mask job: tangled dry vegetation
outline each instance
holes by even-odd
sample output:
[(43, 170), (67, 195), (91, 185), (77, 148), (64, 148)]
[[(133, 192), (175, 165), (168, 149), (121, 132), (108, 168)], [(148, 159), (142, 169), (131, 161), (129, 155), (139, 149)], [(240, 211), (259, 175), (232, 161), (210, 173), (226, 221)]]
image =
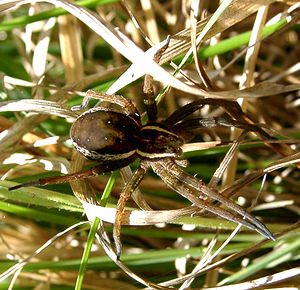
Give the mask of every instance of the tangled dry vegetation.
[[(175, 287), (181, 289), (262, 289), (276, 287), (296, 289), (300, 283), (299, 194), (299, 139), (300, 133), (299, 82), (299, 3), (295, 1), (215, 1), (104, 1), (94, 0), (72, 3), (57, 0), (39, 1), (23, 1), (3, 0), (0, 4), (1, 18), (0, 29), (1, 81), (0, 126), (1, 178), (0, 187), (1, 241), (0, 246), (1, 262), (0, 289), (105, 289), (139, 289), (143, 287), (165, 289)], [(116, 259), (111, 237), (116, 202), (124, 185), (137, 165), (90, 179), (40, 188), (30, 187), (12, 191), (7, 190), (13, 185), (42, 177), (74, 172), (91, 165), (74, 151), (69, 139), (69, 129), (76, 115), (70, 108), (81, 103), (83, 95), (90, 88), (112, 94), (117, 92), (133, 100), (141, 112), (144, 111), (142, 81), (146, 73), (154, 76), (160, 118), (164, 118), (183, 105), (203, 97), (236, 99), (251, 120), (270, 134), (273, 138), (264, 142), (251, 132), (239, 137), (242, 131), (232, 128), (215, 128), (202, 130), (192, 142), (183, 146), (184, 157), (190, 160), (186, 170), (229, 196), (265, 223), (276, 236), (276, 241), (266, 240), (255, 232), (191, 207), (190, 203), (167, 188), (161, 180), (149, 171), (130, 203), (126, 213), (128, 226), (122, 226), (123, 253), (120, 260)], [(172, 39), (158, 66), (152, 59), (153, 54), (169, 34)], [(204, 106), (197, 114), (202, 117), (223, 116), (222, 108)], [(137, 204), (149, 206), (154, 210), (142, 211), (137, 209)]]

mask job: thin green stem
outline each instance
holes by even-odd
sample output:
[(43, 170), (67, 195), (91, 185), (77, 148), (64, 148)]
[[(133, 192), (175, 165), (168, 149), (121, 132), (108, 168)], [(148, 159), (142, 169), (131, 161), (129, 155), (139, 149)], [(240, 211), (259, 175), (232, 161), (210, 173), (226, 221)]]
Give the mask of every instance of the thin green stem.
[[(84, 250), (81, 261), (76, 283), (75, 290), (80, 290), (82, 287), (83, 281), (84, 279), (84, 275), (86, 271), (90, 254), (92, 246), (94, 242), (97, 231), (100, 224), (100, 220), (97, 216), (94, 220), (89, 233), (85, 249)], [(103, 192), (100, 202), (100, 206), (105, 206), (109, 197), (114, 184), (117, 177), (118, 172), (116, 171), (111, 174), (111, 175)]]

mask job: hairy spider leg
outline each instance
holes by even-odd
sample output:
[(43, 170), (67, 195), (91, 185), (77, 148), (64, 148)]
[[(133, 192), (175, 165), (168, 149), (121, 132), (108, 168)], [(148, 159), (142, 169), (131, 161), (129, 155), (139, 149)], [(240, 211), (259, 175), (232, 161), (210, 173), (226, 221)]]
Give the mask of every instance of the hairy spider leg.
[(113, 230), (113, 236), (115, 244), (117, 257), (120, 258), (122, 247), (121, 238), (121, 232), (122, 218), (124, 214), (126, 204), (128, 200), (132, 194), (137, 188), (142, 180), (147, 171), (149, 167), (149, 165), (145, 162), (141, 161), (139, 168), (135, 171), (131, 178), (126, 184), (122, 191), (118, 200), (117, 207), (116, 216), (114, 225)]
[[(146, 107), (146, 110), (148, 118), (148, 123), (152, 123), (157, 121), (157, 105), (154, 97), (153, 78), (151, 75), (146, 74), (144, 80), (143, 90), (144, 94), (144, 103)], [(157, 51), (154, 56), (153, 60), (158, 64), (160, 60), (162, 55), (167, 48), (168, 48), (170, 40), (169, 36), (166, 41), (166, 44)]]
[[(206, 105), (219, 106), (223, 107), (228, 114), (235, 119), (225, 118), (215, 118), (216, 121), (214, 125), (213, 117), (210, 122), (203, 121), (203, 125), (206, 127), (222, 126), (242, 128), (251, 131), (257, 132), (262, 138), (267, 139), (274, 139), (272, 137), (258, 126), (252, 124), (248, 122), (248, 118), (237, 103), (234, 101), (225, 100), (221, 99), (200, 99), (184, 106), (177, 110), (166, 119), (163, 123), (167, 125), (177, 125), (177, 123), (182, 124), (186, 122), (192, 122), (188, 120), (186, 121), (184, 120), (193, 113), (201, 108)], [(236, 121), (242, 118), (244, 123)], [(194, 118), (200, 120), (203, 118)], [(200, 122), (199, 126), (202, 126), (201, 121)], [(196, 121), (193, 128), (195, 129)]]
[(154, 96), (154, 90), (152, 82), (153, 82), (153, 77), (150, 75), (145, 75), (145, 78), (143, 87), (143, 91), (145, 96), (144, 98), (144, 102), (146, 109), (148, 120), (151, 123), (155, 122), (157, 119), (157, 107), (156, 102)]
[[(117, 257), (119, 258), (121, 254), (121, 248), (122, 248), (120, 236), (121, 234), (121, 229), (122, 219), (124, 212), (126, 203), (132, 194), (138, 186), (142, 180), (147, 171), (149, 166), (145, 162), (141, 161), (140, 166), (134, 173), (130, 180), (127, 183), (121, 193), (117, 205), (117, 209), (115, 222), (113, 231), (113, 235), (115, 243)], [(144, 102), (148, 119), (148, 123), (153, 123), (157, 121), (157, 107), (156, 102), (154, 97), (153, 78), (151, 75), (146, 74), (144, 80), (143, 90), (144, 96)], [(163, 53), (167, 48), (171, 38), (167, 38), (166, 44), (157, 51), (154, 56), (153, 60), (158, 63)]]
[[(223, 107), (228, 114), (234, 119), (227, 118), (223, 118), (224, 122), (220, 117), (218, 125), (218, 118), (216, 120), (216, 124), (213, 124), (213, 119), (210, 124), (206, 122), (208, 128), (211, 123), (211, 127), (220, 125), (229, 127), (233, 126), (234, 127), (246, 129), (257, 133), (264, 139), (275, 139), (258, 126), (250, 123), (249, 119), (245, 113), (242, 110), (237, 102), (228, 100), (220, 99), (200, 99), (184, 106), (177, 110), (166, 119), (163, 123), (167, 125), (177, 125), (177, 123), (190, 122), (185, 120), (186, 118), (201, 108), (206, 105), (219, 106)], [(242, 117), (244, 123), (238, 122)], [(196, 128), (196, 121), (193, 127)], [(194, 118), (200, 120), (202, 118)]]
[(239, 123), (241, 122), (235, 120), (228, 117), (209, 117), (207, 118), (192, 118), (184, 120), (181, 122), (174, 125), (175, 131), (178, 132), (184, 132), (201, 128), (211, 128), (219, 126), (226, 127), (233, 127), (245, 130), (246, 131), (257, 132), (261, 133), (258, 135), (264, 135), (265, 139), (272, 139), (274, 138), (270, 136), (259, 127), (259, 125), (255, 125), (247, 123)]
[[(235, 108), (237, 104), (238, 108), (239, 106), (236, 102), (222, 99), (212, 99), (206, 98), (208, 99), (200, 99), (193, 102), (187, 104), (181, 107), (174, 112), (165, 120), (162, 123), (166, 125), (174, 125), (177, 123), (182, 121), (193, 113), (200, 109), (204, 106), (207, 105), (219, 106), (226, 108)], [(236, 108), (235, 111), (237, 110)], [(236, 113), (235, 116), (237, 115)]]
[(196, 206), (221, 217), (230, 221), (241, 224), (249, 228), (257, 231), (265, 236), (266, 236), (266, 233), (257, 227), (253, 224), (235, 215), (230, 212), (215, 205), (208, 202), (208, 200), (205, 200), (205, 196), (198, 190), (196, 190), (184, 183), (179, 179), (166, 171), (166, 167), (164, 166), (163, 161), (157, 161), (151, 165), (155, 173), (173, 190), (190, 201)]
[(231, 200), (227, 198), (217, 191), (213, 189), (208, 188), (202, 181), (187, 173), (182, 170), (170, 159), (164, 161), (165, 168), (168, 168), (168, 172), (172, 173), (175, 176), (189, 186), (209, 197), (220, 202), (225, 205), (230, 209), (244, 217), (250, 221), (263, 231), (265, 236), (269, 238), (274, 239), (273, 235), (266, 229), (265, 225), (260, 222), (260, 221), (250, 214), (244, 209), (235, 203)]
[(99, 174), (112, 171), (128, 165), (128, 161), (127, 160), (121, 161), (117, 160), (117, 161), (109, 163), (109, 166), (103, 164), (99, 164), (96, 166), (92, 168), (78, 172), (73, 173), (59, 176), (55, 176), (46, 178), (41, 178), (37, 180), (33, 181), (26, 182), (9, 188), (9, 191), (18, 189), (23, 187), (36, 186), (43, 186), (53, 184), (57, 184), (66, 183), (73, 180), (83, 179), (86, 178), (99, 175)]
[[(224, 108), (228, 115), (237, 121), (237, 123), (240, 119), (242, 124), (249, 125), (249, 131), (253, 131), (255, 133), (264, 140), (277, 140), (270, 135), (257, 125), (253, 124), (249, 118), (242, 110), (238, 103), (234, 101), (222, 99), (212, 99), (208, 98), (206, 99), (201, 99), (188, 104), (184, 106), (177, 110), (161, 123), (168, 126), (173, 126), (182, 121), (196, 111), (201, 108), (205, 105), (220, 106)], [(295, 153), (291, 147), (286, 144), (266, 143), (264, 144), (273, 150), (283, 156), (288, 156)], [(234, 126), (238, 128), (238, 125)]]
[(101, 101), (105, 101), (113, 104), (117, 104), (120, 107), (124, 109), (122, 110), (118, 110), (119, 112), (124, 113), (133, 117), (137, 120), (139, 121), (140, 119), (140, 115), (132, 101), (120, 95), (107, 94), (102, 92), (97, 92), (93, 90), (88, 90), (83, 100), (81, 105), (72, 107), (72, 110), (80, 110), (86, 108), (91, 99), (97, 99)]
[[(176, 186), (173, 185), (173, 189), (179, 188), (179, 184), (185, 184), (185, 186), (197, 192), (205, 195), (206, 197), (211, 198), (223, 204), (236, 213), (240, 214), (240, 215), (246, 219), (241, 219), (235, 216), (230, 212), (225, 210), (220, 211), (220, 207), (217, 213), (216, 209), (217, 207), (211, 204), (204, 203), (205, 208), (202, 203), (203, 199), (201, 201), (199, 205), (199, 197), (195, 197), (192, 199), (198, 200), (198, 205), (227, 219), (230, 220), (241, 223), (243, 225), (255, 230), (260, 233), (264, 236), (270, 239), (275, 240), (273, 234), (265, 227), (266, 226), (244, 209), (235, 203), (231, 200), (224, 196), (219, 192), (206, 186), (203, 181), (181, 170), (171, 158), (167, 158), (159, 162), (164, 170), (164, 179), (162, 177), (162, 171), (159, 171), (161, 177), (164, 181), (165, 179), (167, 184), (172, 185), (175, 181)], [(192, 197), (189, 195), (189, 201)], [(181, 194), (177, 189), (176, 191)], [(248, 221), (244, 220), (247, 219)]]

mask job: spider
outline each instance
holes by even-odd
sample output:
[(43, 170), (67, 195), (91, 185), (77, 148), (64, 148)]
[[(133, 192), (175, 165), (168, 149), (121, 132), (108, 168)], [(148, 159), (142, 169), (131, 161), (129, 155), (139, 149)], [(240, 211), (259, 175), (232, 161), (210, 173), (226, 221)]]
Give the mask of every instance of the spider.
[[(138, 186), (149, 168), (150, 168), (173, 190), (186, 198), (195, 206), (217, 215), (228, 220), (238, 223), (256, 231), (265, 237), (274, 240), (274, 237), (264, 224), (237, 204), (214, 189), (209, 188), (203, 181), (189, 174), (182, 169), (183, 164), (181, 147), (191, 139), (195, 130), (204, 127), (212, 128), (216, 126), (237, 127), (249, 131), (253, 131), (265, 139), (271, 137), (259, 127), (247, 122), (246, 117), (237, 103), (229, 100), (201, 99), (190, 103), (180, 108), (163, 121), (157, 121), (157, 110), (153, 88), (153, 78), (147, 74), (144, 81), (145, 105), (148, 118), (147, 123), (143, 125), (140, 114), (133, 102), (119, 95), (110, 95), (89, 90), (86, 95), (79, 109), (85, 108), (91, 98), (99, 99), (114, 104), (115, 108), (107, 108), (102, 105), (88, 110), (81, 114), (72, 125), (70, 132), (70, 137), (75, 148), (87, 158), (93, 160), (97, 163), (95, 167), (87, 170), (63, 176), (44, 178), (12, 187), (11, 190), (26, 186), (42, 186), (48, 184), (67, 182), (74, 179), (85, 178), (124, 167), (130, 164), (136, 159), (140, 159), (140, 164), (121, 192), (117, 205), (117, 211), (113, 233), (117, 257), (120, 257), (121, 249), (120, 229), (126, 202)], [(205, 105), (222, 106), (229, 115), (225, 118), (204, 118), (195, 117), (191, 115)], [(206, 201), (207, 197), (224, 205), (227, 209), (222, 208)], [(155, 61), (159, 60), (162, 50), (155, 55)], [(241, 122), (241, 115), (246, 120)]]

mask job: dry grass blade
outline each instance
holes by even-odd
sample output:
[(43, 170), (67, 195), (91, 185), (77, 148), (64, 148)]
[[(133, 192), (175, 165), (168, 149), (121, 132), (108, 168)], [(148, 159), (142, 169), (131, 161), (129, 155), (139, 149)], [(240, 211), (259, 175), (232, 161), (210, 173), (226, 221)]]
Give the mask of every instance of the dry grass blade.
[(58, 104), (59, 103), (43, 100), (18, 100), (20, 101), (10, 102), (2, 102), (0, 105), (0, 112), (16, 112), (20, 111), (31, 112), (36, 112), (36, 113), (52, 115), (58, 116), (64, 118), (70, 118), (73, 122), (78, 115), (74, 112), (67, 108), (65, 108)]
[(82, 223), (75, 224), (61, 232), (52, 237), (44, 244), (31, 255), (28, 257), (19, 262), (15, 265), (4, 272), (0, 274), (0, 280), (1, 282), (8, 278), (10, 276), (17, 272), (19, 270), (23, 268), (32, 259), (38, 255), (48, 247), (52, 245), (55, 241), (65, 235), (69, 232), (82, 225), (87, 224), (87, 222), (80, 222)]
[(254, 289), (260, 287), (266, 288), (266, 285), (270, 285), (275, 284), (275, 283), (284, 281), (284, 280), (296, 277), (300, 274), (300, 267), (288, 270), (287, 270), (277, 273), (273, 275), (269, 275), (265, 277), (257, 279), (247, 282), (235, 284), (232, 284), (228, 286), (223, 286), (211, 288), (205, 288), (208, 290), (213, 290), (211, 289), (218, 290), (232, 290), (230, 289), (236, 290), (234, 289), (239, 290)]
[(300, 153), (298, 152), (294, 154), (284, 158), (280, 159), (266, 167), (266, 168), (260, 170), (256, 170), (256, 171), (245, 176), (244, 177), (237, 180), (235, 182), (232, 186), (226, 189), (221, 193), (226, 196), (230, 196), (237, 192), (242, 188), (248, 184), (252, 183), (253, 181), (258, 179), (274, 171), (287, 166), (295, 164), (299, 164), (300, 160)]
[[(132, 62), (135, 66), (136, 73), (132, 75), (131, 82), (143, 75), (147, 73), (153, 76), (154, 78), (158, 75), (160, 76), (159, 80), (166, 84), (178, 89), (181, 90), (198, 95), (207, 95), (207, 93), (201, 90), (183, 83), (164, 70), (156, 63), (127, 37), (119, 31), (109, 25), (98, 15), (94, 14), (82, 7), (79, 7), (67, 1), (53, 0), (41, 0), (37, 2), (48, 2), (58, 7), (63, 8), (75, 16), (83, 22), (96, 33), (98, 34), (121, 54)], [(18, 5), (23, 5), (32, 2), (27, 0), (19, 1), (10, 0), (5, 2), (14, 3), (18, 3)], [(154, 47), (153, 50), (157, 52), (158, 47)], [(114, 93), (114, 91), (110, 91), (109, 93)]]
[(234, 98), (232, 99), (245, 98), (252, 99), (276, 95), (289, 92), (298, 91), (300, 88), (300, 84), (283, 85), (271, 82), (261, 82), (261, 83), (254, 85), (249, 88), (247, 88), (239, 90), (232, 90), (224, 92), (218, 92), (217, 91), (216, 96), (222, 98)]
[[(170, 210), (160, 211), (158, 210), (154, 211), (126, 210), (122, 219), (123, 225), (142, 226), (159, 224), (160, 223), (176, 223), (176, 220), (185, 217), (189, 217), (197, 211), (194, 207), (187, 207), (186, 208), (175, 210)], [(86, 213), (87, 211), (91, 217), (90, 220), (93, 220), (96, 216), (103, 221), (108, 222), (113, 224), (115, 220), (116, 212), (116, 208), (103, 207), (96, 205), (91, 204), (83, 201), (83, 205)]]
[[(263, 5), (269, 5), (277, 1), (276, 0), (260, 1), (262, 0), (253, 1), (247, 3), (242, 1), (234, 0), (225, 11), (225, 13), (221, 14), (216, 23), (206, 34), (203, 38), (203, 41), (207, 40), (219, 33), (234, 25), (254, 13)], [(161, 63), (169, 61), (178, 55), (186, 51), (191, 47), (190, 36), (190, 29), (187, 29), (174, 35), (173, 40), (170, 44), (170, 48), (166, 52), (162, 58)], [(206, 19), (198, 23), (197, 28), (197, 34), (199, 35), (202, 31), (206, 24), (208, 23), (209, 19)]]

